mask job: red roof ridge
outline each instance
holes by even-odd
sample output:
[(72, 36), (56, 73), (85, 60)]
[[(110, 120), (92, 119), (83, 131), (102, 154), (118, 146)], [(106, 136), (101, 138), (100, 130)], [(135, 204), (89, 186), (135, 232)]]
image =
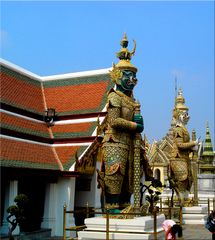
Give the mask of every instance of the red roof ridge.
[(56, 161), (58, 165), (60, 170), (63, 171), (64, 169), (64, 168), (60, 160), (55, 148), (53, 146), (52, 149), (54, 155), (56, 159)]

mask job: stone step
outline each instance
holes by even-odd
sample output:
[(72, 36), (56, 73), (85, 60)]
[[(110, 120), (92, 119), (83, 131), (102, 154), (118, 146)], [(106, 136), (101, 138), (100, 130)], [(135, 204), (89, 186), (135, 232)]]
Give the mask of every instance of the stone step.
[(191, 207), (183, 207), (182, 211), (184, 215), (186, 213), (195, 214), (202, 213), (207, 214), (207, 206), (195, 206)]
[(205, 220), (203, 219), (184, 219), (183, 222), (183, 224), (192, 225), (196, 225), (194, 224), (199, 225), (204, 225), (205, 224)]
[(183, 214), (183, 219), (205, 219), (206, 221), (207, 215), (205, 214)]

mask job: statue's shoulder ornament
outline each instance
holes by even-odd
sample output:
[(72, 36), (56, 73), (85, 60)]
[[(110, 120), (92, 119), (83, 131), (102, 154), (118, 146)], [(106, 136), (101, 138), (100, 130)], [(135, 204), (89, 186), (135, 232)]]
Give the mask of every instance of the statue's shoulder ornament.
[(120, 96), (113, 90), (109, 92), (108, 97), (108, 105), (114, 107), (121, 107), (121, 102), (122, 100)]
[(122, 102), (122, 104), (127, 106), (129, 108), (135, 108), (136, 104), (135, 99), (132, 97), (130, 97), (119, 91), (116, 91), (116, 93), (120, 98)]

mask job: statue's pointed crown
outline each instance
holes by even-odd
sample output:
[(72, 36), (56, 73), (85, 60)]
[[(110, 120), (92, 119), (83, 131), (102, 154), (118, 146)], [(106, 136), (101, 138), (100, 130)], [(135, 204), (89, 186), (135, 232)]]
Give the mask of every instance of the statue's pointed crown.
[(130, 70), (136, 73), (137, 72), (137, 68), (130, 62), (131, 59), (135, 53), (136, 47), (136, 42), (134, 39), (134, 47), (132, 51), (130, 52), (127, 48), (129, 43), (127, 39), (126, 33), (125, 32), (123, 38), (120, 42), (120, 44), (122, 47), (120, 51), (116, 53), (117, 58), (119, 58), (119, 61), (115, 66), (121, 70)]
[(182, 94), (182, 89), (180, 88), (178, 92), (178, 94), (176, 98), (175, 99), (175, 105), (173, 111), (173, 117), (176, 119), (178, 119), (179, 115), (181, 111), (187, 111), (189, 110), (187, 106), (185, 104), (185, 100)]
[(185, 97), (184, 99), (181, 87), (178, 92), (178, 95), (175, 100), (175, 109), (182, 110), (188, 110), (188, 108), (185, 104)]
[(127, 48), (129, 42), (128, 42), (127, 38), (126, 33), (125, 33), (122, 40), (121, 39), (120, 44), (122, 47), (120, 51), (116, 53), (116, 55), (119, 60), (119, 62), (115, 65), (113, 62), (113, 70), (111, 71), (110, 72), (111, 77), (113, 81), (113, 82), (117, 83), (120, 78), (122, 77), (122, 70), (131, 70), (131, 71), (136, 73), (137, 72), (137, 68), (130, 62), (131, 59), (135, 53), (136, 47), (136, 42), (134, 39), (134, 47), (132, 51), (130, 52)]

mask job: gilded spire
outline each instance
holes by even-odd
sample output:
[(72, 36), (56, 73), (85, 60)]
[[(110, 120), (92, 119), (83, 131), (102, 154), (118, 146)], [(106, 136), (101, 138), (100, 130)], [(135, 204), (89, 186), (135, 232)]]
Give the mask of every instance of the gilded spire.
[(206, 124), (206, 135), (203, 147), (203, 154), (201, 155), (206, 156), (214, 156), (213, 148), (212, 143), (211, 137), (210, 134), (209, 125), (207, 121)]

